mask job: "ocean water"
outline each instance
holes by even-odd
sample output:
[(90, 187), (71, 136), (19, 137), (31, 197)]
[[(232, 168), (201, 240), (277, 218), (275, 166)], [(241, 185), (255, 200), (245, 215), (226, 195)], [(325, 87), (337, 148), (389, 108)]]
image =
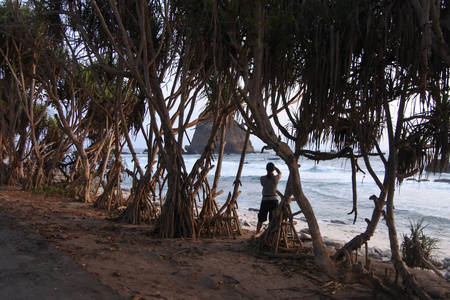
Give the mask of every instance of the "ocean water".
[[(365, 218), (371, 218), (374, 202), (368, 198), (372, 195), (379, 196), (379, 190), (366, 170), (363, 160), (359, 161), (360, 166), (366, 173), (357, 172), (358, 204), (358, 215), (354, 225), (354, 214), (348, 215), (352, 208), (351, 165), (349, 159), (338, 159), (331, 161), (316, 162), (304, 159), (300, 163), (300, 174), (304, 191), (312, 206), (319, 224), (336, 224), (336, 220), (342, 226), (348, 226), (356, 234), (364, 231), (366, 227)], [(410, 180), (405, 180), (401, 185), (396, 187), (396, 191), (394, 203), (395, 209), (395, 221), (400, 242), (404, 233), (409, 236), (411, 222), (415, 223), (423, 219), (424, 233), (431, 237), (439, 239), (437, 246), (445, 250), (450, 249), (450, 183), (444, 182), (435, 182), (436, 179), (450, 179), (450, 174), (422, 174), (420, 182), (418, 176)], [(278, 190), (284, 193), (288, 172), (287, 166), (273, 152), (247, 154), (241, 178), (240, 195), (238, 199), (238, 205), (239, 211), (252, 211), (249, 209), (259, 209), (261, 194), (261, 187), (259, 181), (259, 177), (266, 174), (265, 167), (268, 162), (272, 162), (282, 171), (283, 176), (278, 186)], [(225, 201), (228, 193), (233, 190), (233, 184), (239, 165), (240, 155), (224, 155), (219, 189), (225, 192), (216, 199), (220, 206)], [(383, 180), (384, 169), (379, 159), (371, 159), (372, 165), (379, 178)], [(186, 167), (190, 170), (200, 155), (184, 155)], [(377, 233), (387, 233), (387, 228), (383, 220), (378, 225)], [(132, 168), (131, 155), (123, 155), (124, 162)], [(146, 165), (147, 155), (139, 154), (139, 160), (142, 166)], [(290, 209), (295, 212), (300, 210), (297, 203), (293, 202)], [(124, 178), (123, 186), (129, 188), (131, 183), (129, 178)], [(214, 174), (214, 168), (210, 173), (211, 179)], [(448, 252), (446, 257), (450, 257)]]

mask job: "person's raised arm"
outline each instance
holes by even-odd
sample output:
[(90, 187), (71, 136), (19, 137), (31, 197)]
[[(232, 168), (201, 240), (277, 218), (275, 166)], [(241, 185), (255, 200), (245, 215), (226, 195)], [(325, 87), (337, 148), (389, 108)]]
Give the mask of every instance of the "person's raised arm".
[(280, 180), (282, 176), (282, 172), (276, 167), (275, 166), (275, 170), (277, 173), (277, 181), (279, 181)]

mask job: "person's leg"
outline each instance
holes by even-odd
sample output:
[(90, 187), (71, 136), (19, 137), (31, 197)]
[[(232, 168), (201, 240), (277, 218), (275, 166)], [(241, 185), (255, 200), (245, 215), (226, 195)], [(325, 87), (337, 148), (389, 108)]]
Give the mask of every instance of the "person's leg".
[(278, 204), (278, 200), (269, 201), (272, 203), (270, 203), (269, 212), (269, 222), (271, 221), (273, 217), (273, 213), (275, 209), (276, 209)]
[(262, 222), (258, 222), (257, 224), (256, 233), (257, 235), (259, 233), (262, 227), (263, 223)]
[(262, 228), (263, 223), (267, 220), (268, 209), (266, 201), (261, 201), (260, 209), (258, 215), (258, 221), (256, 230), (256, 234), (260, 234), (259, 233)]

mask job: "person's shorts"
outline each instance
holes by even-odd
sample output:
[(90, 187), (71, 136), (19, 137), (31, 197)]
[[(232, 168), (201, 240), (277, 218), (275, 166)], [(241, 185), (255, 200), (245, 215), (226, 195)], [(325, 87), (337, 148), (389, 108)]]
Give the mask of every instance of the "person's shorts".
[(272, 211), (276, 208), (278, 204), (278, 200), (263, 200), (265, 201), (261, 201), (260, 209), (258, 215), (258, 222), (262, 223), (266, 221), (267, 219), (267, 214), (269, 214), (269, 221), (271, 220), (273, 216)]

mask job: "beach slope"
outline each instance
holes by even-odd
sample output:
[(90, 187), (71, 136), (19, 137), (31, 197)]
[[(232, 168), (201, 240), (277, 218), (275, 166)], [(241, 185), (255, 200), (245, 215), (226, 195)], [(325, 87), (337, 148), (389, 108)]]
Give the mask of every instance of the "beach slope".
[[(1, 244), (2, 261), (0, 283), (1, 299), (157, 299), (302, 299), (389, 299), (389, 297), (360, 284), (345, 285), (331, 280), (318, 269), (307, 252), (296, 258), (291, 255), (272, 256), (252, 252), (252, 231), (235, 238), (217, 239), (158, 239), (151, 236), (152, 227), (148, 225), (136, 226), (110, 221), (106, 212), (94, 209), (92, 205), (57, 197), (40, 196), (21, 191), (17, 188), (0, 186)], [(388, 274), (392, 280), (395, 275), (390, 264), (373, 261), (372, 268), (379, 274)], [(450, 287), (432, 279), (430, 289), (445, 296)], [(425, 271), (423, 278), (429, 280), (435, 275)]]

